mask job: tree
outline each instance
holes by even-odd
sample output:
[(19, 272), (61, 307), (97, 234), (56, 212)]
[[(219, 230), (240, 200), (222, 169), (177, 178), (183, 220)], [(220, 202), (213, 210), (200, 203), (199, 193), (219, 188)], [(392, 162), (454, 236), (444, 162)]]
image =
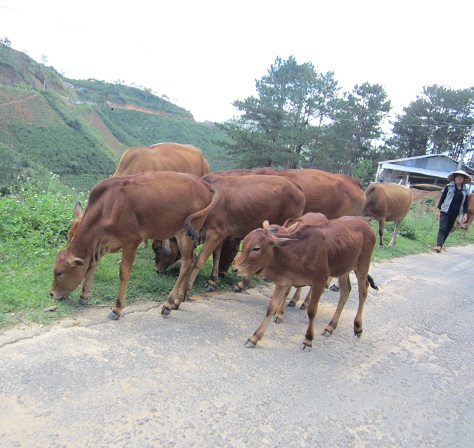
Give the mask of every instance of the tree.
[(469, 131), (474, 122), (474, 87), (458, 90), (453, 90), (443, 86), (433, 85), (423, 87), (423, 93), (403, 109), (403, 113), (398, 115), (393, 125), (393, 136), (388, 142), (393, 155), (397, 157), (409, 157), (430, 154), (444, 154), (458, 161), (463, 153)]
[(257, 97), (253, 96), (233, 103), (236, 108), (244, 114), (218, 126), (231, 136), (232, 142), (218, 142), (230, 150), (231, 154), (237, 157), (237, 164), (243, 167), (272, 166), (286, 168), (294, 168), (303, 165), (311, 146), (318, 140), (318, 131), (331, 116), (336, 103), (338, 88), (332, 72), (324, 74), (318, 72), (311, 63), (298, 64), (292, 55), (287, 61), (283, 61), (278, 56), (265, 77), (256, 82)]

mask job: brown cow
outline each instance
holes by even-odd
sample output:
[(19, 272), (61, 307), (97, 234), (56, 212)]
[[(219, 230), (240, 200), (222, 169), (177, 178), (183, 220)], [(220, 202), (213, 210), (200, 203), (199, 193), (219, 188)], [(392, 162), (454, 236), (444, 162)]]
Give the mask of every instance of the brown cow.
[(165, 303), (167, 309), (178, 308), (185, 297), (194, 258), (194, 241), (186, 235), (196, 236), (208, 214), (216, 204), (219, 196), (211, 186), (195, 175), (168, 171), (158, 171), (126, 176), (113, 177), (102, 181), (93, 188), (90, 194), (87, 209), (69, 246), (58, 253), (54, 267), (54, 279), (50, 293), (53, 298), (65, 298), (80, 285), (81, 281), (85, 278), (80, 301), (87, 301), (94, 272), (101, 257), (107, 253), (122, 250), (122, 258), (120, 266), (120, 289), (116, 303), (108, 318), (118, 319), (124, 305), (127, 285), (138, 245), (145, 239), (167, 239), (176, 235), (183, 258), (179, 276)]
[(289, 178), (298, 184), (302, 189), (306, 198), (306, 204), (304, 213), (313, 212), (323, 213), (329, 219), (333, 219), (345, 216), (356, 216), (361, 215), (365, 202), (365, 195), (361, 183), (356, 179), (343, 174), (335, 174), (320, 170), (307, 168), (303, 169), (297, 169), (279, 170), (267, 167), (255, 169), (253, 174), (268, 174), (284, 176)]
[(462, 223), (457, 219), (453, 228), (451, 231), (451, 233), (458, 229), (462, 230), (461, 237), (461, 238), (465, 238), (467, 230), (468, 230), (474, 218), (474, 193), (470, 193), (469, 195), (468, 193), (468, 218), (466, 222)]
[(194, 174), (200, 177), (210, 172), (210, 167), (201, 150), (198, 148), (188, 144), (182, 144), (169, 142), (155, 144), (150, 146), (136, 146), (128, 149), (123, 153), (113, 177), (149, 171), (174, 171)]
[(323, 335), (331, 335), (337, 326), (339, 318), (351, 290), (349, 274), (353, 270), (358, 281), (359, 299), (359, 306), (354, 322), (354, 334), (360, 338), (362, 331), (362, 312), (369, 284), (374, 282), (368, 274), (373, 250), (376, 242), (375, 232), (368, 221), (361, 217), (344, 217), (315, 225), (304, 225), (295, 232), (284, 235), (260, 228), (253, 231), (244, 238), (242, 251), (234, 266), (234, 272), (239, 275), (248, 275), (253, 274), (273, 280), (276, 284), (264, 321), (246, 343), (246, 347), (254, 347), (262, 338), (270, 320), (275, 314), (290, 287), (305, 285), (311, 286), (312, 294), (308, 307), (309, 322), (303, 348), (311, 348), (314, 335), (313, 325), (320, 297), (324, 289), (328, 277), (338, 277), (341, 289), (338, 306), (330, 322), (324, 330)]
[[(219, 193), (218, 203), (208, 216), (203, 226), (204, 242), (191, 277), (190, 286), (206, 262), (211, 253), (215, 252), (212, 274), (208, 282), (210, 290), (216, 286), (218, 274), (218, 265), (221, 247), (224, 239), (230, 236), (242, 239), (251, 231), (261, 226), (264, 220), (283, 224), (287, 218), (301, 216), (305, 206), (305, 197), (298, 185), (286, 178), (279, 176), (262, 176), (258, 175), (236, 176), (219, 176), (212, 173), (201, 178), (211, 184)], [(248, 286), (250, 277), (244, 278), (242, 287)]]
[(369, 185), (365, 193), (366, 197), (366, 202), (362, 214), (365, 218), (378, 220), (379, 224), (379, 231), (380, 247), (384, 248), (383, 236), (386, 221), (395, 221), (395, 227), (393, 235), (388, 247), (394, 247), (400, 227), (403, 220), (410, 210), (413, 200), (412, 191), (407, 187), (393, 183), (386, 183), (376, 182)]

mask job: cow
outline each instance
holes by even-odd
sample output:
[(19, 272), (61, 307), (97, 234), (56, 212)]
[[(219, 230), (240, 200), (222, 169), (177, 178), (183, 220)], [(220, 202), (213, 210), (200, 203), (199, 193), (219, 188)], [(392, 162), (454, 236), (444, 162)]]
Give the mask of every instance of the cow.
[(361, 183), (356, 179), (344, 174), (334, 174), (322, 170), (306, 168), (302, 169), (292, 169), (282, 170), (266, 167), (253, 170), (253, 174), (267, 174), (284, 176), (292, 180), (302, 188), (306, 198), (306, 204), (304, 213), (313, 212), (323, 213), (329, 220), (345, 216), (360, 216), (365, 204), (365, 194)]
[(255, 275), (268, 278), (276, 284), (266, 315), (261, 324), (244, 345), (249, 348), (254, 347), (262, 339), (268, 324), (284, 300), (288, 290), (292, 286), (309, 285), (312, 291), (307, 310), (309, 319), (309, 323), (304, 340), (303, 349), (311, 349), (314, 336), (314, 322), (320, 297), (324, 289), (328, 277), (338, 277), (340, 286), (340, 297), (335, 313), (322, 334), (330, 337), (338, 325), (339, 318), (349, 295), (351, 288), (349, 273), (353, 270), (358, 281), (359, 305), (354, 322), (354, 334), (359, 338), (362, 333), (362, 313), (369, 285), (374, 280), (368, 275), (373, 251), (376, 241), (376, 234), (367, 219), (357, 216), (340, 218), (316, 225), (302, 225), (294, 233), (283, 234), (260, 228), (249, 233), (243, 241), (241, 253), (234, 265), (233, 272), (238, 275)]
[(366, 200), (362, 215), (368, 219), (373, 219), (379, 221), (379, 244), (380, 248), (384, 248), (383, 235), (386, 221), (395, 221), (395, 227), (393, 235), (388, 247), (392, 247), (395, 245), (397, 236), (402, 222), (410, 210), (413, 200), (412, 191), (407, 187), (393, 183), (373, 182), (367, 188), (365, 194)]
[(465, 238), (467, 230), (468, 230), (474, 218), (474, 193), (470, 193), (469, 195), (468, 193), (468, 218), (466, 222), (462, 223), (457, 219), (453, 228), (451, 231), (451, 233), (458, 229), (462, 230), (461, 237), (461, 238)]
[(58, 253), (54, 266), (54, 278), (50, 292), (51, 297), (59, 299), (66, 297), (76, 289), (85, 277), (80, 300), (83, 303), (87, 301), (94, 273), (102, 256), (122, 249), (122, 257), (120, 267), (120, 289), (116, 303), (109, 315), (109, 319), (118, 319), (124, 306), (127, 285), (138, 246), (144, 239), (157, 239), (164, 240), (176, 235), (183, 260), (178, 278), (165, 303), (167, 309), (177, 309), (185, 297), (194, 258), (194, 241), (208, 214), (216, 204), (219, 195), (212, 186), (193, 174), (164, 171), (157, 171), (125, 176), (112, 177), (99, 182), (91, 191), (87, 207), (80, 224), (68, 247)]
[(171, 142), (165, 142), (147, 146), (138, 146), (127, 149), (122, 155), (115, 172), (113, 176), (119, 176), (139, 173), (149, 171), (174, 171), (194, 174), (200, 177), (210, 172), (210, 167), (208, 162), (200, 149), (189, 144), (182, 144)]
[[(191, 277), (190, 287), (209, 257), (214, 251), (214, 260), (212, 272), (208, 282), (208, 290), (212, 290), (216, 287), (218, 275), (218, 265), (222, 243), (226, 237), (234, 237), (242, 239), (251, 231), (261, 226), (264, 220), (283, 224), (288, 218), (301, 216), (305, 206), (305, 197), (298, 185), (286, 178), (279, 176), (264, 176), (258, 175), (236, 176), (219, 176), (212, 173), (201, 178), (211, 184), (219, 193), (218, 203), (208, 215), (201, 230), (204, 241)], [(242, 285), (237, 285), (237, 289), (248, 287), (250, 276), (243, 279)]]

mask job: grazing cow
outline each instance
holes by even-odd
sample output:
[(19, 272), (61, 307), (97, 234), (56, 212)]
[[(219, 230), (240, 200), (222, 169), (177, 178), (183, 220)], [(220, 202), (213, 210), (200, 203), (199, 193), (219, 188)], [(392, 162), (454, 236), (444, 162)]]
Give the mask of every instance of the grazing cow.
[(128, 149), (123, 153), (113, 177), (118, 176), (134, 174), (149, 171), (172, 171), (195, 174), (200, 177), (210, 172), (210, 167), (201, 150), (198, 148), (188, 144), (182, 144), (169, 142), (155, 144), (150, 146), (136, 146)]
[(293, 233), (281, 234), (260, 228), (249, 233), (244, 239), (241, 254), (237, 259), (233, 271), (239, 275), (249, 275), (253, 274), (273, 280), (276, 284), (264, 321), (246, 343), (246, 347), (254, 347), (262, 338), (270, 320), (276, 313), (291, 286), (309, 285), (312, 293), (308, 306), (309, 323), (306, 334), (303, 348), (311, 348), (314, 335), (313, 325), (320, 297), (324, 289), (328, 277), (338, 277), (340, 285), (340, 296), (337, 308), (330, 322), (322, 334), (331, 335), (337, 326), (339, 318), (351, 290), (349, 274), (353, 270), (358, 281), (359, 299), (359, 306), (354, 322), (354, 334), (360, 338), (362, 331), (362, 312), (369, 284), (374, 280), (368, 275), (373, 249), (376, 242), (375, 232), (368, 221), (361, 217), (343, 217), (322, 224), (301, 226)]
[(195, 238), (209, 212), (213, 209), (219, 196), (212, 186), (193, 174), (164, 171), (157, 171), (133, 175), (108, 178), (97, 184), (91, 191), (86, 211), (69, 246), (58, 253), (54, 267), (54, 279), (50, 293), (53, 298), (64, 298), (76, 289), (85, 277), (81, 295), (81, 301), (87, 301), (94, 272), (101, 257), (107, 253), (122, 250), (122, 258), (120, 266), (120, 289), (115, 306), (108, 317), (112, 319), (118, 319), (124, 305), (127, 285), (138, 245), (145, 239), (157, 239), (164, 240), (176, 235), (183, 259), (178, 280), (169, 295), (165, 304), (168, 309), (178, 307), (185, 297), (194, 258), (194, 242), (188, 235)]
[(474, 193), (470, 193), (469, 195), (468, 193), (468, 218), (466, 222), (462, 223), (457, 219), (451, 233), (456, 230), (458, 229), (462, 230), (461, 238), (465, 238), (467, 230), (468, 230), (474, 218)]
[[(261, 226), (264, 219), (282, 225), (288, 218), (301, 216), (305, 206), (305, 197), (298, 185), (286, 178), (279, 176), (264, 176), (258, 175), (236, 176), (221, 176), (210, 174), (201, 178), (211, 184), (219, 193), (218, 203), (209, 214), (202, 228), (204, 241), (190, 280), (190, 286), (210, 255), (214, 251), (214, 260), (212, 273), (208, 283), (210, 291), (216, 286), (218, 274), (218, 265), (222, 243), (225, 238), (230, 236), (242, 239), (251, 231)], [(242, 288), (248, 286), (250, 277), (244, 278), (243, 285), (237, 287)]]
[(390, 221), (395, 221), (395, 229), (389, 247), (394, 247), (400, 227), (403, 220), (410, 210), (413, 200), (412, 191), (407, 187), (393, 183), (382, 183), (376, 182), (369, 185), (365, 193), (366, 201), (362, 214), (365, 218), (378, 220), (379, 224), (379, 231), (380, 247), (384, 248), (383, 237), (385, 222)]

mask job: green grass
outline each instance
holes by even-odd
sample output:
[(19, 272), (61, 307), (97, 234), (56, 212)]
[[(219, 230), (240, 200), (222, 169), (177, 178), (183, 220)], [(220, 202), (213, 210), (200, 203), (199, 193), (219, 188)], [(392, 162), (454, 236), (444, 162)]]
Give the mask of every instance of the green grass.
[[(57, 251), (67, 246), (66, 237), (73, 214), (74, 204), (78, 198), (85, 204), (84, 196), (73, 191), (68, 192), (52, 178), (49, 188), (42, 190), (33, 185), (28, 185), (13, 197), (0, 197), (0, 292), (0, 328), (5, 328), (20, 322), (32, 322), (48, 324), (63, 317), (77, 314), (81, 308), (78, 302), (80, 287), (67, 300), (50, 299), (49, 292), (53, 278), (53, 266)], [(431, 252), (435, 245), (438, 223), (434, 216), (433, 204), (415, 204), (403, 223), (395, 248), (387, 248), (393, 232), (393, 223), (387, 223), (384, 240), (386, 248), (381, 250), (377, 244), (373, 253), (373, 262), (381, 262), (406, 255)], [(153, 268), (151, 243), (139, 247), (128, 286), (126, 306), (135, 302), (152, 300), (160, 302), (165, 300), (176, 279), (176, 273), (156, 274)], [(118, 264), (121, 253), (105, 255), (99, 264), (89, 298), (90, 306), (112, 306), (115, 302), (119, 287)], [(196, 279), (191, 295), (203, 293), (211, 270), (211, 258)], [(468, 232), (465, 239), (460, 239), (461, 231), (457, 231), (448, 238), (447, 246), (474, 244), (472, 231)], [(230, 290), (240, 278), (230, 273), (225, 278), (219, 280), (219, 291)], [(53, 306), (58, 307), (53, 314), (44, 310)], [(372, 222), (374, 228), (378, 234), (378, 223)], [(253, 284), (263, 281), (255, 278)]]

